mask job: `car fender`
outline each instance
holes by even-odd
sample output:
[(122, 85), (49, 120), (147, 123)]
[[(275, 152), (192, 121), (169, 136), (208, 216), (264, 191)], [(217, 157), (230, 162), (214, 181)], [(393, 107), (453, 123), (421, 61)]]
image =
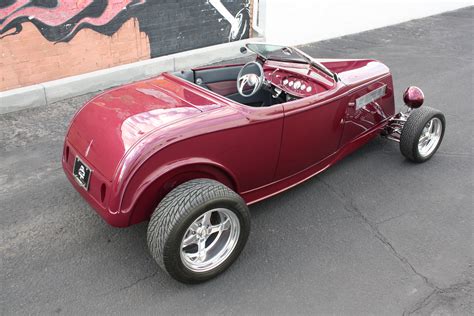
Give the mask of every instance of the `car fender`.
[[(131, 179), (125, 190), (121, 203), (121, 213), (128, 214), (129, 220), (129, 225), (141, 222), (148, 219), (151, 215), (153, 211), (164, 196), (177, 186), (192, 179), (203, 178), (213, 179), (220, 182), (233, 190), (238, 191), (238, 186), (235, 176), (224, 166), (207, 158), (201, 157), (193, 157), (172, 162), (150, 172), (145, 178), (137, 174), (138, 179)], [(141, 168), (147, 168), (146, 163)]]
[(198, 167), (210, 177), (225, 179), (226, 184), (236, 187), (235, 178), (230, 171), (214, 159), (207, 157), (204, 153), (198, 154), (185, 147), (184, 142), (206, 134), (210, 134), (226, 129), (244, 125), (247, 121), (239, 112), (229, 107), (225, 107), (212, 110), (175, 124), (168, 125), (154, 131), (132, 146), (122, 159), (115, 173), (111, 189), (111, 199), (109, 205), (110, 213), (121, 214), (122, 218), (130, 215), (136, 207), (136, 202), (143, 192), (147, 190), (148, 186), (167, 175), (171, 175), (190, 166), (194, 166), (193, 171)]

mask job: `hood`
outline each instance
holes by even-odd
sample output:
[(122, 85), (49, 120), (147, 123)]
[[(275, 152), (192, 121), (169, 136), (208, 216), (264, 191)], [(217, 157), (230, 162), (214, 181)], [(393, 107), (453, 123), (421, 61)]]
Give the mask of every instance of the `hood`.
[(370, 59), (348, 59), (344, 60), (334, 59), (318, 59), (321, 63), (331, 71), (337, 74), (340, 80), (345, 84), (349, 86), (353, 86), (362, 84), (373, 79), (390, 73), (389, 68), (384, 64), (378, 61)]
[(86, 103), (73, 119), (66, 139), (88, 163), (93, 170), (97, 170), (108, 179), (112, 180), (115, 171), (122, 158), (130, 148), (149, 133), (164, 126), (189, 118), (219, 106), (216, 101), (191, 85), (184, 84), (169, 74), (164, 74), (156, 78), (127, 85), (105, 92)]

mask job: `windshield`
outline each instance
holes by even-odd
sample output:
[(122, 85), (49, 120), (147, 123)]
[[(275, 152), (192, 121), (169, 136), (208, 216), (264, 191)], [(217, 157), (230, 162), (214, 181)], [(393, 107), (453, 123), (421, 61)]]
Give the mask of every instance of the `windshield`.
[(317, 62), (310, 57), (310, 56), (296, 48), (270, 44), (260, 43), (250, 43), (245, 46), (250, 50), (266, 60), (273, 60), (293, 62), (309, 64), (317, 68), (333, 78), (338, 81), (337, 75), (333, 73), (328, 69), (320, 63)]
[(291, 48), (283, 46), (268, 44), (253, 43), (245, 45), (247, 48), (265, 59), (285, 61), (289, 61), (305, 63), (309, 63), (309, 61), (295, 50)]

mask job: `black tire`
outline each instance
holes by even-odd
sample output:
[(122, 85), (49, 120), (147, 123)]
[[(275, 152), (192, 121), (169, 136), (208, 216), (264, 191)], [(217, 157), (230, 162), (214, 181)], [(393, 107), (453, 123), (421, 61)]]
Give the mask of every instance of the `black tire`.
[[(246, 243), (250, 230), (250, 215), (247, 205), (239, 195), (224, 185), (216, 181), (208, 179), (195, 179), (180, 185), (172, 190), (159, 204), (152, 215), (148, 227), (147, 233), (148, 247), (153, 257), (162, 269), (177, 280), (186, 283), (200, 283), (215, 277), (224, 271), (236, 260)], [(236, 214), (240, 225), (240, 233), (236, 244), (229, 256), (221, 263), (210, 271), (202, 272), (196, 272), (187, 268), (183, 262), (180, 255), (181, 242), (187, 230), (195, 220), (208, 211), (218, 208), (225, 208)]]
[[(425, 106), (418, 109), (412, 110), (402, 130), (400, 138), (400, 151), (406, 158), (414, 162), (420, 163), (429, 160), (437, 151), (443, 139), (446, 125), (445, 116), (439, 111), (430, 107)], [(418, 144), (422, 132), (426, 124), (435, 117), (440, 120), (442, 125), (441, 136), (437, 145), (429, 155), (425, 156), (421, 155), (418, 148)]]

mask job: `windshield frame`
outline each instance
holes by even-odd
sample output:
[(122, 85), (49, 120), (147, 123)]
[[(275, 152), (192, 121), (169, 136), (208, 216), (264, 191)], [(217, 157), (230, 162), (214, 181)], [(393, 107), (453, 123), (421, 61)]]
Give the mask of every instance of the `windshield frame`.
[[(315, 60), (310, 56), (302, 51), (294, 47), (280, 45), (267, 43), (254, 42), (245, 44), (246, 49), (250, 50), (264, 60), (270, 60), (286, 62), (305, 63), (315, 67), (329, 76), (338, 82), (338, 78), (337, 74), (331, 71), (323, 65)], [(273, 52), (276, 52), (280, 49), (282, 53), (289, 56), (288, 54), (296, 54), (301, 59), (283, 58), (273, 58), (270, 56), (263, 55), (261, 51), (252, 48), (252, 46), (270, 46), (278, 48)]]

